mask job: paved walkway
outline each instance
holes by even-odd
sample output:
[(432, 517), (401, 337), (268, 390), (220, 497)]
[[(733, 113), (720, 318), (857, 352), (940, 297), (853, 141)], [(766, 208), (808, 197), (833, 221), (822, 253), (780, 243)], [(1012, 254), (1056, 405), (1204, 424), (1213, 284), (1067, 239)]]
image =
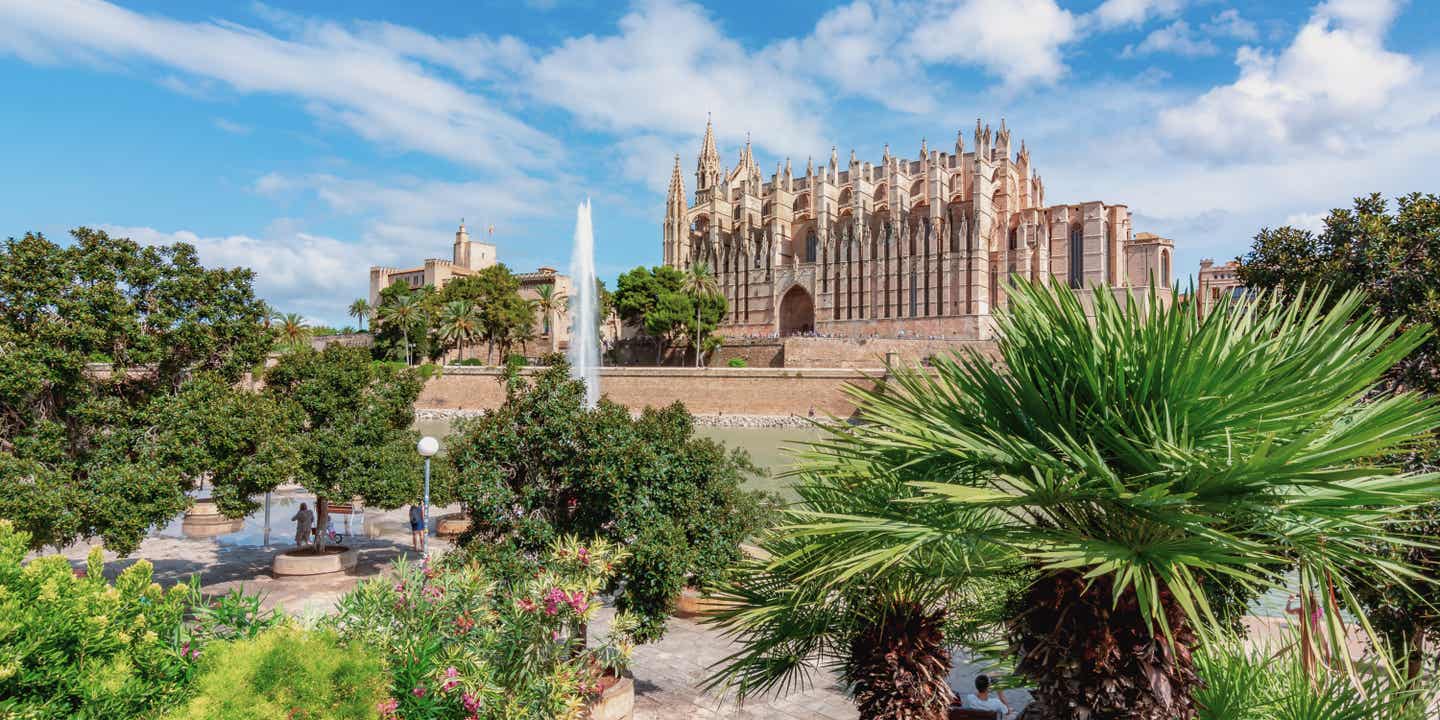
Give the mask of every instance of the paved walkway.
[[(203, 590), (218, 594), (242, 585), (247, 592), (262, 592), (267, 607), (279, 606), (299, 617), (312, 617), (330, 612), (339, 598), (364, 579), (381, 573), (398, 557), (412, 557), (406, 510), (370, 511), (354, 518), (348, 531), (342, 518), (336, 518), (336, 529), (348, 535), (344, 543), (360, 550), (354, 572), (305, 577), (271, 577), (270, 570), (274, 553), (292, 546), (293, 523), (288, 521), (300, 501), (313, 502), (313, 498), (296, 489), (277, 492), (272, 500), (272, 529), (267, 546), (260, 518), (247, 519), (241, 532), (218, 539), (186, 537), (179, 521), (143, 542), (137, 553), (125, 559), (106, 553), (106, 575), (112, 577), (142, 557), (155, 567), (155, 580), (164, 585), (187, 581), (198, 573)], [(858, 715), (834, 677), (821, 671), (812, 673), (806, 686), (786, 696), (752, 698), (740, 707), (732, 699), (701, 690), (713, 664), (736, 649), (713, 630), (687, 618), (671, 618), (663, 640), (634, 649), (631, 670), (636, 679), (636, 720), (680, 720), (694, 718), (720, 718), (794, 720), (851, 720)], [(957, 658), (950, 680), (952, 688), (972, 688), (976, 669)], [(77, 565), (82, 565), (91, 545), (82, 542), (63, 552)], [(614, 609), (604, 607), (593, 627), (597, 636), (606, 632)], [(432, 547), (443, 552), (450, 545), (431, 537)], [(1009, 700), (1028, 699), (1028, 695), (1017, 695)]]

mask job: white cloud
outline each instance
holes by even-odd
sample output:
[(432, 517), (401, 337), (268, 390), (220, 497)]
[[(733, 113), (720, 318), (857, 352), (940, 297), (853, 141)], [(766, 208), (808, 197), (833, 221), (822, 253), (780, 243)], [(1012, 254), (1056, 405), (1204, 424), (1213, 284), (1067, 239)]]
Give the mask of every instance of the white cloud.
[(1036, 83), (1043, 84), (1055, 82), (1067, 72), (1060, 49), (1077, 38), (1077, 21), (1070, 12), (1061, 8), (1052, 0), (963, 0), (950, 6), (938, 8), (911, 35), (912, 51), (927, 62), (960, 62), (980, 65), (1011, 88)]
[(201, 263), (210, 267), (247, 267), (255, 270), (255, 293), (280, 310), (299, 312), (307, 317), (338, 321), (338, 312), (345, 298), (358, 297), (368, 289), (368, 258), (379, 264), (395, 256), (382, 245), (364, 246), (299, 231), (287, 222), (273, 225), (261, 238), (242, 235), (204, 236), (188, 230), (168, 231), (142, 226), (100, 225), (110, 235), (128, 237), (141, 244), (154, 245), (182, 242), (195, 246)]
[(248, 125), (226, 119), (222, 117), (218, 117), (213, 119), (215, 127), (225, 132), (237, 135), (249, 135), (254, 129)]
[(297, 176), (270, 173), (255, 180), (253, 189), (260, 194), (283, 197), (298, 192), (312, 193), (334, 211), (342, 214), (376, 219), (395, 226), (429, 226), (455, 223), (462, 217), (471, 218), (472, 222), (504, 222), (547, 215), (554, 211), (555, 186), (546, 181), (525, 177), (510, 177), (502, 180), (449, 182), (409, 177), (396, 178), (387, 183), (347, 178), (321, 173)]
[(1318, 234), (1325, 229), (1324, 221), (1327, 216), (1326, 213), (1317, 213), (1298, 213), (1292, 214), (1286, 217), (1283, 224), (1289, 226), (1307, 230)]
[(1223, 11), (1212, 17), (1210, 21), (1204, 24), (1201, 28), (1208, 34), (1221, 37), (1252, 41), (1259, 38), (1259, 32), (1257, 26), (1252, 22), (1240, 16), (1238, 10), (1231, 8)]
[(1185, 6), (1185, 0), (1105, 0), (1089, 17), (1103, 29), (1109, 29), (1127, 25), (1140, 25), (1154, 17), (1171, 17), (1178, 13)]
[[(115, 64), (153, 63), (180, 77), (172, 85), (218, 82), (239, 93), (268, 93), (298, 97), (312, 114), (341, 123), (371, 141), (408, 150), (416, 150), (482, 168), (538, 165), (553, 160), (560, 147), (550, 138), (495, 106), (492, 102), (428, 72), (385, 42), (397, 40), (382, 27), (367, 39), (333, 23), (306, 23), (299, 39), (285, 39), (230, 22), (184, 22), (133, 12), (99, 0), (51, 0), (41, 3), (6, 0), (4, 5), (5, 29), (0, 32), (0, 53), (8, 52), (32, 62), (94, 62), (98, 59)], [(440, 63), (453, 59), (434, 44), (415, 49), (415, 54)]]
[(918, 15), (916, 7), (865, 0), (856, 0), (823, 14), (809, 36), (779, 41), (765, 50), (790, 72), (805, 75), (817, 75), (847, 93), (877, 101), (887, 108), (909, 113), (930, 113), (936, 105), (932, 84), (926, 76), (923, 66), (907, 42), (907, 32)]
[[(1276, 157), (1304, 151), (1344, 152), (1355, 147), (1356, 140), (1372, 141), (1377, 128), (1394, 130), (1394, 124), (1416, 116), (1414, 105), (1386, 118), (1395, 104), (1427, 97), (1412, 85), (1420, 76), (1419, 67), (1410, 57), (1385, 49), (1382, 38), (1397, 9), (1394, 3), (1346, 0), (1319, 5), (1288, 47), (1276, 55), (1248, 46), (1237, 51), (1238, 78), (1233, 84), (1216, 87), (1187, 104), (1160, 113), (1159, 135), (1176, 151), (1220, 157)], [(1420, 110), (1421, 121), (1429, 121), (1428, 111)], [(1419, 103), (1435, 110), (1433, 99)]]
[(777, 66), (773, 57), (750, 52), (724, 33), (704, 9), (694, 5), (657, 0), (642, 2), (620, 19), (618, 35), (572, 37), (538, 58), (528, 76), (529, 90), (538, 101), (559, 105), (591, 126), (615, 133), (643, 131), (690, 135), (704, 128), (707, 112), (714, 112), (716, 133), (731, 140), (741, 138), (748, 128), (759, 131), (755, 141), (775, 149), (806, 147), (823, 134), (818, 112), (827, 99), (818, 86)]
[(1160, 53), (1170, 53), (1191, 57), (1214, 55), (1220, 51), (1212, 41), (1198, 35), (1185, 20), (1177, 20), (1173, 23), (1149, 33), (1138, 46), (1127, 46), (1122, 54), (1126, 56)]

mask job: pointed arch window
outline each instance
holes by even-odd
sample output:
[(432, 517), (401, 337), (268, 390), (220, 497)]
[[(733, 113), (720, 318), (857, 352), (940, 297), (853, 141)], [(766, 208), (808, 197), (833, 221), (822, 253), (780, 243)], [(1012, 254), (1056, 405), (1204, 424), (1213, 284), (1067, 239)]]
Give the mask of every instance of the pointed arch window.
[(811, 230), (807, 237), (805, 247), (805, 262), (810, 263), (816, 262), (818, 253), (818, 237), (814, 230)]
[(1084, 240), (1082, 226), (1077, 224), (1071, 227), (1069, 246), (1069, 283), (1071, 288), (1079, 289), (1083, 286), (1084, 266)]

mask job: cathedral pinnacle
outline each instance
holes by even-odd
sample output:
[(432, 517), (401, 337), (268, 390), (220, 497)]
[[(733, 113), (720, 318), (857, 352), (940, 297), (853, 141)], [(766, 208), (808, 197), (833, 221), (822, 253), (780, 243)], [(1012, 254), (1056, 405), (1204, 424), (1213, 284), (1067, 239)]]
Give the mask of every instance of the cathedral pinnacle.
[(832, 150), (830, 162), (830, 167), (834, 168), (838, 166), (838, 160), (837, 147), (834, 145), (832, 145)]
[(722, 170), (718, 151), (713, 130), (713, 124), (707, 112), (707, 123), (701, 152), (697, 162), (697, 190), (702, 190), (716, 186), (720, 183)]
[(955, 145), (955, 155), (958, 157), (964, 155), (963, 130), (957, 130)]

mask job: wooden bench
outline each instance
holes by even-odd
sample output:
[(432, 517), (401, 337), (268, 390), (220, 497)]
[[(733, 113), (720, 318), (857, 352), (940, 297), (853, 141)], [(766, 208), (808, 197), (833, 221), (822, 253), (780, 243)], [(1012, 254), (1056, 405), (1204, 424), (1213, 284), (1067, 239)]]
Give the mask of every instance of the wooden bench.
[(996, 711), (973, 709), (965, 709), (958, 705), (952, 705), (948, 707), (947, 720), (997, 720), (997, 715)]

